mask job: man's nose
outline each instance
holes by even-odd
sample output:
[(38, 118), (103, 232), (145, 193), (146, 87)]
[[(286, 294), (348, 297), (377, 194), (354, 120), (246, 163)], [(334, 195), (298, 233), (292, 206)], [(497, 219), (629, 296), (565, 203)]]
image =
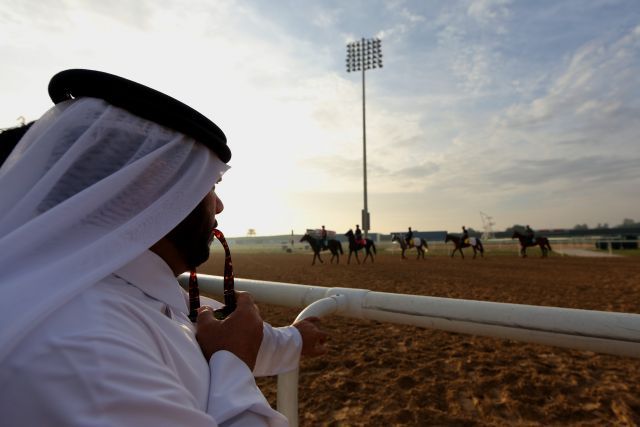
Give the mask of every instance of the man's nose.
[(221, 199), (219, 198), (217, 194), (215, 195), (216, 199), (216, 212), (214, 213), (218, 214), (221, 213), (224, 209), (224, 205)]

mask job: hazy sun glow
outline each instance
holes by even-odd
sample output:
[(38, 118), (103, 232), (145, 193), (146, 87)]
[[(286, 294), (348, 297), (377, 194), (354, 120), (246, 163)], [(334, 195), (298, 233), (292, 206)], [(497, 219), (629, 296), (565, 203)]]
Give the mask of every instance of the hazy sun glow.
[(219, 1), (116, 2), (27, 0), (16, 3), (0, 3), (0, 55), (5, 59), (0, 74), (0, 127), (13, 126), (19, 115), (33, 121), (51, 106), (45, 89), (51, 76), (64, 68), (92, 68), (118, 74), (166, 92), (199, 110), (224, 129), (233, 153), (231, 168), (217, 189), (226, 206), (218, 221), (228, 236), (243, 235), (252, 227), (259, 235), (296, 233), (322, 224), (341, 232), (359, 223), (362, 206), (362, 75), (345, 71), (346, 42), (363, 37), (381, 37), (385, 68), (367, 72), (367, 139), (369, 204), (373, 231), (422, 230), (458, 230), (462, 224), (481, 229), (479, 211), (491, 213), (501, 230), (515, 223), (529, 223), (535, 228), (570, 227), (578, 223), (620, 223), (623, 217), (640, 218), (640, 200), (634, 196), (640, 186), (638, 139), (640, 132), (640, 9), (634, 0), (583, 3), (563, 2), (541, 5), (535, 2), (463, 1), (297, 2), (295, 8), (285, 2)]

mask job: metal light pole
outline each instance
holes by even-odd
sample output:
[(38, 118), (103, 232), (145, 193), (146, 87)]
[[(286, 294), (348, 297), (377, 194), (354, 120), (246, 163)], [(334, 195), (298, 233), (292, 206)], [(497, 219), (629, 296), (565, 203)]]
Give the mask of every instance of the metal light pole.
[(362, 223), (365, 239), (368, 235), (370, 227), (370, 217), (368, 209), (367, 186), (366, 144), (365, 84), (365, 71), (374, 68), (382, 68), (381, 40), (376, 38), (372, 39), (366, 39), (362, 38), (361, 40), (347, 44), (347, 56), (346, 60), (347, 72), (356, 71), (362, 71), (362, 89), (363, 127), (363, 166), (364, 188), (364, 208), (362, 211)]

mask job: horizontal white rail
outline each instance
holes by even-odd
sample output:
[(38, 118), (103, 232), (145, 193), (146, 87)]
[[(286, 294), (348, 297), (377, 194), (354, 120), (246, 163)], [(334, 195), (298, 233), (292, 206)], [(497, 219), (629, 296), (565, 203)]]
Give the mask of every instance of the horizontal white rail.
[[(418, 326), (460, 333), (488, 336), (624, 356), (640, 357), (640, 315), (635, 314), (513, 304), (388, 293), (349, 288), (332, 288), (235, 278), (236, 289), (250, 292), (256, 301), (276, 305), (302, 308), (318, 300), (335, 295), (345, 295), (345, 302), (334, 311), (341, 316)], [(201, 291), (222, 296), (223, 277), (198, 274)], [(183, 284), (189, 279), (185, 276), (180, 276)]]
[[(640, 357), (640, 315), (635, 314), (525, 305), (388, 293), (349, 288), (332, 288), (235, 278), (236, 290), (249, 291), (257, 302), (292, 307), (307, 307), (296, 320), (311, 316), (337, 314), (347, 317), (418, 326), (453, 332), (495, 337), (623, 356)], [(278, 377), (278, 408), (289, 420), (291, 427), (298, 427), (298, 369)], [(198, 274), (201, 291), (219, 296), (223, 296), (223, 277)], [(187, 287), (189, 276), (183, 275), (179, 278), (182, 285)]]

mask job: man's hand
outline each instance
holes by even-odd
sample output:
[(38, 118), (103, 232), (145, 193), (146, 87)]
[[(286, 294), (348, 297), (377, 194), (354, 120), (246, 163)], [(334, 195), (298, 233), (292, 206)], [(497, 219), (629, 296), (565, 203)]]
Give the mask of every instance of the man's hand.
[(302, 336), (303, 344), (301, 355), (304, 356), (308, 356), (312, 357), (324, 354), (327, 350), (325, 343), (328, 335), (319, 329), (318, 324), (321, 320), (316, 317), (309, 317), (293, 324), (298, 330)]
[(196, 328), (196, 338), (205, 357), (208, 361), (215, 352), (222, 350), (230, 351), (247, 364), (250, 369), (254, 368), (263, 335), (263, 322), (250, 294), (245, 292), (236, 291), (236, 309), (224, 320), (215, 320), (212, 307), (201, 307), (198, 312)]

